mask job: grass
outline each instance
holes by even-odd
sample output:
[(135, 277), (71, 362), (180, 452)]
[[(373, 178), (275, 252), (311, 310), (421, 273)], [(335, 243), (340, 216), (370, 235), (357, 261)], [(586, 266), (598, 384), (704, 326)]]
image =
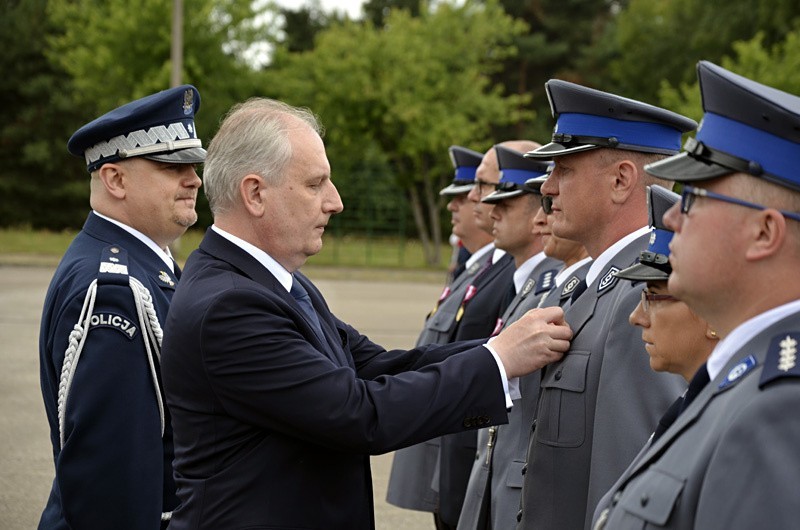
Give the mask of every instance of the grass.
[[(368, 238), (352, 236), (333, 237), (326, 233), (322, 251), (309, 259), (303, 270), (314, 271), (315, 277), (328, 276), (360, 278), (404, 278), (411, 274), (414, 278), (429, 276), (432, 281), (441, 281), (450, 256), (450, 248), (445, 244), (442, 249), (440, 267), (430, 267), (425, 262), (421, 244), (417, 240), (392, 238)], [(55, 265), (63, 254), (78, 231), (53, 232), (25, 229), (0, 229), (0, 264), (24, 265), (29, 264)], [(189, 230), (179, 241), (174, 253), (178, 262), (183, 263), (191, 252), (198, 247), (203, 235), (203, 230)]]

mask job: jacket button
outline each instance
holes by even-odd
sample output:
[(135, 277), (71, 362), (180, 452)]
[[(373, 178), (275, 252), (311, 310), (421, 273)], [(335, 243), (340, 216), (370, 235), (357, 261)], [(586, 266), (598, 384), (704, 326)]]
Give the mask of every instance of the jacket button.
[(525, 463), (521, 470), (521, 474), (524, 476), (526, 474), (527, 470), (527, 463)]
[(531, 426), (531, 432), (534, 432), (536, 430), (537, 420), (538, 419), (534, 419)]
[(644, 507), (649, 503), (649, 497), (647, 494), (643, 494), (641, 498), (640, 499), (640, 504), (643, 508)]
[(612, 498), (612, 506), (616, 506), (621, 498), (622, 496), (622, 491), (619, 491), (615, 492)]
[(562, 377), (562, 370), (560, 370), (556, 372), (554, 376), (555, 380), (559, 381)]
[(519, 510), (516, 517), (517, 522), (521, 522), (523, 513), (522, 510)]

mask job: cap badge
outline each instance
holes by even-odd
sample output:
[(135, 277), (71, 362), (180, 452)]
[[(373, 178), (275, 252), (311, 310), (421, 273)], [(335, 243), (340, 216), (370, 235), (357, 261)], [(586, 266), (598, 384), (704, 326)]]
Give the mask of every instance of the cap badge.
[(194, 93), (190, 88), (184, 91), (183, 105), (183, 109), (184, 115), (191, 115), (194, 105), (193, 101), (194, 97)]

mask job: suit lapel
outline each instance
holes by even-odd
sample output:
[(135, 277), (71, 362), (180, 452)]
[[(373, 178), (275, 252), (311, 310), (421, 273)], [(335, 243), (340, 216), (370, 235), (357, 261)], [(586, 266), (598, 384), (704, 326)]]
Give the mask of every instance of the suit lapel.
[[(248, 253), (209, 228), (200, 245), (201, 250), (229, 264), (240, 271), (243, 275), (258, 283), (281, 298), (296, 313), (302, 321), (306, 323), (306, 318), (291, 295), (261, 263)], [(317, 311), (325, 336), (324, 340), (318, 338), (316, 333), (307, 334), (308, 340), (314, 344), (316, 348), (341, 366), (351, 366), (341, 347), (341, 339), (336, 330), (335, 337), (331, 329), (335, 330), (330, 313), (320, 295), (310, 281), (301, 274), (296, 273), (296, 277), (302, 277), (302, 282), (312, 300), (312, 304)]]

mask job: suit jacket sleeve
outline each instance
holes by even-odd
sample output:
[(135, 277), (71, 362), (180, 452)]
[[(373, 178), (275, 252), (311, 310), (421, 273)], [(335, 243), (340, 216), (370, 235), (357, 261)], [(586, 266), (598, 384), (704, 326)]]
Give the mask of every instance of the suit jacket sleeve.
[[(90, 329), (78, 363), (68, 396), (65, 423), (65, 443), (56, 459), (56, 475), (65, 519), (72, 528), (121, 528), (149, 530), (160, 526), (163, 491), (151, 485), (163, 483), (163, 449), (161, 435), (161, 421), (141, 329), (132, 338), (117, 328), (97, 326)], [(61, 367), (71, 330), (78, 320), (85, 293), (84, 290), (66, 302), (57, 318), (51, 339), (54, 365)], [(117, 315), (136, 323), (136, 312), (131, 291), (127, 286), (101, 285), (98, 290), (94, 314)], [(56, 431), (55, 448), (59, 444)]]
[(353, 356), (358, 375), (350, 367), (338, 365), (311, 344), (296, 325), (296, 312), (274, 293), (244, 288), (226, 290), (208, 306), (200, 324), (201, 353), (209, 382), (226, 413), (245, 422), (319, 444), (360, 453), (381, 453), (424, 440), (436, 435), (480, 426), (483, 421), (498, 423), (507, 421), (502, 385), (495, 361), (485, 347), (476, 346), (433, 365), (429, 363), (444, 357), (446, 352), (432, 349), (386, 352), (348, 326), (338, 327), (343, 348)]

